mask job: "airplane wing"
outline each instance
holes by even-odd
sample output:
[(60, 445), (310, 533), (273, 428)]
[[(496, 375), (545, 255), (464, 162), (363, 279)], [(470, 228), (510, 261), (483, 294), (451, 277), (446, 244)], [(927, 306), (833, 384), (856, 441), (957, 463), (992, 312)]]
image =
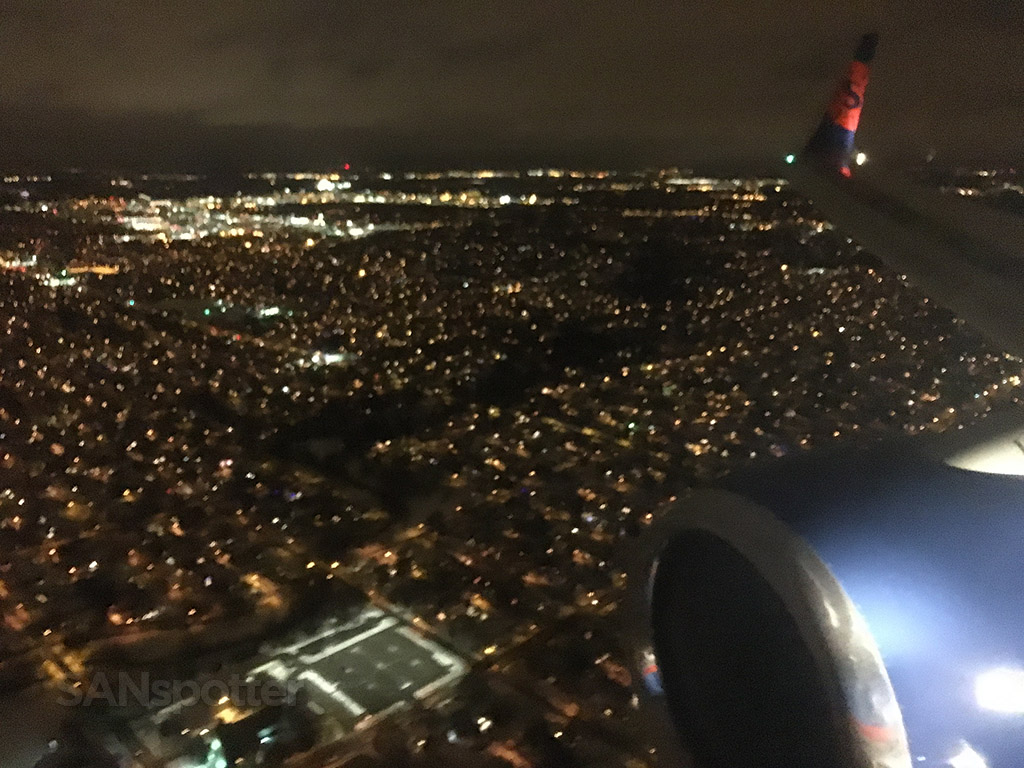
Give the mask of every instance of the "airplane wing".
[(894, 173), (868, 166), (851, 167), (856, 132), (862, 113), (877, 36), (865, 34), (817, 129), (789, 170), (790, 181), (842, 230), (903, 275), (934, 300), (947, 307), (1005, 350), (1024, 355), (1024, 313), (1019, 312), (1019, 296), (1024, 287), (1024, 219), (948, 196)]
[(794, 164), (791, 182), (817, 206), (831, 222), (889, 265), (934, 300), (949, 309), (1004, 350), (1024, 356), (1024, 316), (1020, 301), (1024, 285), (1024, 220), (984, 206), (950, 198), (896, 174), (865, 166), (859, 167), (850, 179), (831, 173), (809, 163)]
[[(918, 764), (965, 768), (1010, 768), (1021, 764), (1024, 746), (1024, 414), (995, 414), (979, 427), (933, 441), (905, 441), (871, 450), (838, 448), (752, 466), (716, 486), (689, 492), (642, 539), (631, 576), (636, 674), (655, 717), (662, 717), (699, 766), (734, 768), (826, 766), (905, 768)], [(1024, 355), (1024, 320), (1016, 304), (1024, 284), (1024, 223), (980, 206), (962, 204), (896, 176), (851, 165), (854, 137), (863, 105), (876, 38), (865, 36), (818, 129), (792, 167), (792, 180), (837, 226), (1006, 351)]]

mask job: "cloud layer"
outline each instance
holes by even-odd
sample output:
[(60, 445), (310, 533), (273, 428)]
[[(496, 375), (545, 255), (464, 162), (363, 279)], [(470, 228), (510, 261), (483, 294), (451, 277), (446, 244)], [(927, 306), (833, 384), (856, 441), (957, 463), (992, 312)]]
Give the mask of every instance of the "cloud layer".
[(882, 37), (860, 143), (877, 155), (919, 156), (932, 147), (951, 160), (1015, 160), (1024, 113), (1024, 5), (993, 0), (857, 1), (835, 4), (802, 0), (582, 3), (577, 0), (519, 0), (515, 3), (416, 0), (379, 2), (181, 2), (80, 0), (56, 4), (6, 0), (0, 32), (0, 163), (6, 167), (68, 165), (189, 169), (296, 167), (345, 162), (386, 165), (580, 163), (608, 166), (677, 163), (705, 166), (758, 164), (798, 146), (816, 119), (829, 90), (862, 30), (878, 29)]

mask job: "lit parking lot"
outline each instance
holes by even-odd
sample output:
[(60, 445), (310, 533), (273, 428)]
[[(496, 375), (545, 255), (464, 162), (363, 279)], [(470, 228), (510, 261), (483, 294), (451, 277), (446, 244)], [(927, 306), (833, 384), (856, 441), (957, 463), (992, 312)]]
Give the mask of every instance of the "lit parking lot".
[(251, 677), (266, 675), (281, 681), (301, 681), (310, 696), (310, 705), (316, 712), (333, 720), (344, 729), (349, 729), (362, 719), (390, 711), (416, 699), (422, 699), (453, 684), (466, 672), (466, 665), (459, 657), (422, 636), (399, 619), (373, 608), (366, 608), (355, 620), (343, 624), (330, 622), (312, 634), (299, 637), (262, 655), (257, 665), (249, 671)]

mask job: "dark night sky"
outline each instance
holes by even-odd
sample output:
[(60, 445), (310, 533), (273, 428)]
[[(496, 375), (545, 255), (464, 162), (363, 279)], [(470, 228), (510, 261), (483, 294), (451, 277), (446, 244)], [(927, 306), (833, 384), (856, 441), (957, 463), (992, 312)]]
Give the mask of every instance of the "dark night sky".
[(1024, 4), (1018, 0), (818, 0), (677, 0), (666, 2), (582, 0), (317, 2), (130, 0), (1, 0), (0, 34), (0, 167), (46, 169), (67, 166), (195, 170), (325, 167), (346, 161), (387, 166), (577, 164), (617, 167), (677, 163), (711, 169), (761, 165), (800, 145), (820, 114), (832, 85), (862, 31), (879, 30), (882, 39), (868, 94), (859, 144), (875, 156), (910, 159), (934, 147), (946, 161), (1020, 161), (1024, 144)]

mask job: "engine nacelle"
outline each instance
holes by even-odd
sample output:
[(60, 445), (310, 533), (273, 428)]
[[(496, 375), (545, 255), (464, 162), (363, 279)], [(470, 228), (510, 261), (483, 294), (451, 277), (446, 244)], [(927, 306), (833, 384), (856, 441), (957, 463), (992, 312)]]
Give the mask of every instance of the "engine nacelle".
[(637, 643), (636, 666), (653, 706), (663, 706), (685, 747), (702, 767), (840, 766), (854, 768), (910, 766), (910, 759), (899, 709), (877, 647), (853, 603), (819, 557), (771, 512), (730, 491), (708, 490), (689, 493), (670, 514), (648, 532), (641, 546), (647, 565), (638, 564), (640, 625), (649, 629), (646, 642)]
[(1012, 768), (1024, 753), (1024, 471), (1024, 427), (1016, 416), (1003, 414), (937, 442), (907, 439), (869, 449), (844, 448), (811, 452), (749, 468), (712, 489), (689, 491), (642, 536), (630, 575), (636, 673), (652, 707), (661, 712), (699, 766), (905, 766), (918, 764)]

